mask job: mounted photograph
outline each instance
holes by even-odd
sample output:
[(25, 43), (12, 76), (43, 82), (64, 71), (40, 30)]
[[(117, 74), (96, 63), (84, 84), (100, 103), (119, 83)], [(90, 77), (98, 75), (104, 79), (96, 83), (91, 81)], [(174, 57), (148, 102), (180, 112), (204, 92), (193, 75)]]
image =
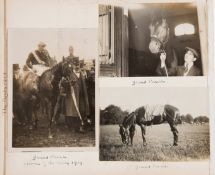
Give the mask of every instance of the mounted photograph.
[(204, 8), (196, 5), (195, 1), (191, 3), (128, 3), (120, 6), (106, 5), (99, 5), (99, 77), (148, 77), (161, 76), (165, 77), (172, 76), (206, 76), (208, 60), (207, 55), (207, 42), (206, 38), (207, 34), (206, 25), (206, 13)]
[(50, 147), (95, 147), (95, 61), (97, 57), (97, 29), (87, 29), (12, 29), (8, 30), (8, 48), (9, 96), (8, 131), (8, 139), (11, 144), (12, 148), (27, 148)]
[(182, 87), (178, 88), (167, 87), (163, 88), (153, 87), (134, 88), (124, 87), (101, 87), (99, 96), (100, 104), (100, 130), (99, 153), (99, 161), (169, 161), (167, 162), (175, 161), (209, 161), (210, 157), (210, 141), (209, 124), (210, 118), (208, 114), (208, 103), (207, 88), (201, 87)]

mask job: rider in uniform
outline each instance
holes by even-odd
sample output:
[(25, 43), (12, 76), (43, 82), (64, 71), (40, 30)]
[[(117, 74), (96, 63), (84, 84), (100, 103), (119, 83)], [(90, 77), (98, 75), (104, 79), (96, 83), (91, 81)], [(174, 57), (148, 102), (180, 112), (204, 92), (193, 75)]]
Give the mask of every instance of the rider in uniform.
[(51, 57), (50, 57), (48, 52), (45, 47), (46, 47), (46, 44), (44, 42), (40, 42), (38, 45), (38, 49), (33, 52), (30, 53), (26, 61), (26, 65), (30, 68), (32, 69), (33, 67), (33, 65), (43, 65), (47, 67), (50, 67), (50, 63)]

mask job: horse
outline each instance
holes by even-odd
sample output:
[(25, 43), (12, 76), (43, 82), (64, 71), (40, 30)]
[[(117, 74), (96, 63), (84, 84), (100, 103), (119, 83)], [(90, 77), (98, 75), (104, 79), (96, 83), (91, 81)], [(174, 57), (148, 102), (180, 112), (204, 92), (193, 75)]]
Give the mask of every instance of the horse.
[(121, 136), (122, 142), (122, 143), (128, 145), (130, 141), (132, 146), (133, 144), (133, 138), (135, 134), (135, 128), (136, 124), (140, 126), (142, 134), (143, 144), (145, 147), (146, 145), (146, 141), (145, 137), (146, 131), (146, 126), (156, 125), (165, 123), (166, 122), (168, 123), (170, 127), (174, 137), (173, 147), (178, 145), (178, 131), (176, 127), (176, 121), (179, 115), (179, 111), (176, 107), (167, 104), (164, 107), (163, 113), (162, 113), (158, 115), (154, 115), (147, 118), (146, 113), (146, 111), (147, 113), (145, 105), (137, 109), (133, 112), (127, 115), (119, 126), (119, 132)]
[[(149, 26), (150, 33), (150, 37), (151, 39), (149, 45), (149, 49), (152, 54), (157, 55), (164, 53), (167, 55), (167, 59), (166, 62), (169, 67), (176, 67), (178, 64), (178, 59), (175, 50), (172, 46), (168, 45), (170, 30), (169, 32), (169, 27), (165, 18), (163, 17), (154, 17), (152, 20), (152, 21)], [(155, 72), (159, 75), (161, 75), (161, 72), (158, 70)], [(166, 66), (165, 69), (167, 76), (168, 76), (167, 70)]]
[(63, 77), (68, 75), (72, 69), (72, 61), (67, 59), (63, 59), (62, 61), (55, 65), (51, 68), (42, 73), (41, 77), (39, 77), (39, 85), (38, 83), (40, 102), (41, 100), (41, 105), (44, 109), (44, 111), (47, 117), (49, 123), (48, 130), (49, 128), (48, 134), (48, 138), (53, 138), (52, 129), (52, 123), (55, 123), (54, 112), (54, 108), (56, 104), (58, 96), (59, 96), (59, 83), (62, 78)]
[(168, 42), (169, 38), (169, 28), (165, 18), (160, 18), (162, 19), (152, 20), (152, 21), (149, 27), (150, 30), (150, 34), (151, 40), (149, 44), (149, 50), (152, 52), (150, 53), (156, 54), (163, 51), (163, 49), (166, 43)]
[(38, 73), (26, 68), (21, 75), (17, 81), (14, 77), (13, 83), (14, 81), (14, 90), (13, 95), (14, 93), (13, 101), (14, 101), (13, 105), (14, 113), (18, 118), (24, 118), (28, 121), (29, 129), (33, 129), (33, 127), (37, 128), (38, 118), (37, 112), (41, 106), (42, 110), (42, 115), (46, 114), (49, 124), (48, 129), (49, 129), (48, 136), (50, 138), (54, 137), (52, 135), (51, 128), (53, 120), (53, 109), (56, 103), (57, 98), (59, 93), (59, 89), (58, 85), (62, 77), (67, 75), (72, 66), (71, 67), (72, 63), (67, 60), (60, 61), (61, 62), (46, 70), (39, 76)]

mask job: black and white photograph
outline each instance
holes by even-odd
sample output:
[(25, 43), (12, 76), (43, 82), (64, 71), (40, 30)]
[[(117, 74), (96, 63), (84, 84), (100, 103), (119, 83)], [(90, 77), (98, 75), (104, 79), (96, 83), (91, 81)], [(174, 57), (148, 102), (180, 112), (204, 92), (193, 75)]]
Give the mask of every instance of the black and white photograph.
[(97, 29), (88, 29), (12, 29), (8, 31), (8, 49), (9, 67), (11, 67), (12, 73), (10, 81), (12, 82), (11, 113), (9, 125), (12, 129), (12, 148), (53, 147), (95, 147), (95, 61), (97, 57)]
[(102, 87), (100, 90), (99, 100), (100, 98), (100, 126), (99, 157), (100, 161), (166, 161), (170, 162), (210, 160), (210, 143), (209, 124), (210, 118), (208, 115), (208, 103), (207, 88), (201, 87), (166, 87), (162, 88), (154, 87), (143, 87), (139, 88), (121, 87)]
[(203, 33), (206, 34), (206, 30), (205, 26), (199, 18), (205, 14), (198, 10), (195, 2), (191, 3), (128, 3), (120, 6), (106, 5), (99, 5), (99, 77), (150, 77), (161, 76), (165, 77), (172, 76), (203, 76), (207, 75), (207, 44), (204, 40)]

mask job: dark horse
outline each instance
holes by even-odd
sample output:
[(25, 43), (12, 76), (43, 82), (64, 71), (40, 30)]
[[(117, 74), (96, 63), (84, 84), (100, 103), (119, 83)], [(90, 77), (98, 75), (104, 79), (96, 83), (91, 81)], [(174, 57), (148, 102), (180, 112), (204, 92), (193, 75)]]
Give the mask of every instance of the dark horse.
[[(158, 16), (156, 17), (154, 17), (151, 22), (149, 27), (151, 40), (149, 44), (149, 49), (152, 54), (157, 55), (160, 57), (160, 54), (163, 53), (167, 55), (167, 57), (166, 64), (170, 67), (174, 67), (178, 65), (178, 59), (175, 50), (172, 46), (168, 44), (169, 37), (169, 33), (170, 33), (168, 25), (165, 18)], [(162, 75), (160, 71), (159, 70), (155, 70), (158, 75)], [(167, 68), (165, 66), (166, 75), (168, 76)], [(158, 66), (160, 66), (159, 64)]]
[(176, 107), (169, 105), (165, 105), (164, 108), (162, 115), (155, 116), (151, 116), (150, 120), (147, 119), (145, 115), (146, 113), (146, 109), (144, 106), (139, 108), (124, 118), (122, 125), (120, 125), (120, 129), (119, 131), (123, 143), (128, 145), (129, 143), (129, 138), (131, 142), (131, 146), (133, 143), (133, 139), (135, 132), (135, 126), (136, 124), (140, 126), (141, 127), (143, 143), (144, 147), (146, 144), (145, 134), (146, 132), (146, 126), (161, 124), (165, 122), (166, 122), (169, 124), (174, 137), (174, 141), (173, 145), (176, 146), (178, 145), (178, 131), (176, 127), (176, 121), (179, 115), (179, 111)]
[(156, 54), (160, 52), (164, 49), (165, 44), (168, 42), (169, 36), (169, 29), (168, 25), (166, 21), (166, 19), (162, 18), (160, 19), (153, 19), (149, 27), (150, 31), (151, 40), (149, 44), (149, 48), (151, 52), (151, 53)]
[[(38, 76), (37, 73), (31, 70), (25, 70), (18, 80), (14, 79), (14, 107), (14, 114), (19, 118), (23, 117), (23, 118), (27, 119), (29, 125), (29, 129), (33, 129), (33, 125), (36, 129), (38, 120), (37, 112), (40, 106), (43, 110), (42, 111), (42, 115), (45, 113), (49, 123), (48, 129), (49, 127), (49, 132), (48, 137), (50, 138), (54, 137), (52, 135), (51, 128), (53, 121), (53, 112), (59, 93), (59, 83), (63, 76), (67, 76), (72, 70), (72, 61), (70, 60), (62, 59), (64, 60), (43, 72), (41, 76)], [(25, 108), (22, 107), (25, 106)]]
[(49, 123), (49, 132), (48, 137), (51, 138), (53, 137), (51, 129), (52, 129), (52, 124), (54, 121), (53, 114), (55, 105), (56, 105), (57, 100), (59, 93), (59, 83), (62, 78), (62, 77), (66, 76), (71, 72), (72, 68), (72, 61), (70, 60), (63, 59), (63, 61), (62, 61), (51, 68), (45, 71), (39, 78), (39, 84), (38, 82), (39, 95), (40, 101), (45, 110)]

